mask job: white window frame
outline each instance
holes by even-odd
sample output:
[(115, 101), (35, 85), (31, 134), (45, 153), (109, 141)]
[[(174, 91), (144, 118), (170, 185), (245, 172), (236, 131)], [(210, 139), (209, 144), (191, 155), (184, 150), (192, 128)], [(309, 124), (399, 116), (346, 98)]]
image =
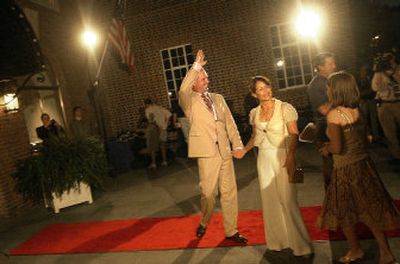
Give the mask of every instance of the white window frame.
[[(277, 86), (280, 91), (290, 90), (293, 89), (303, 87), (308, 84), (307, 80), (304, 78), (307, 76), (312, 78), (313, 72), (311, 61), (311, 56), (312, 52), (310, 42), (301, 41), (293, 34), (295, 40), (292, 42), (283, 44), (282, 40), (281, 31), (281, 26), (289, 26), (289, 28), (293, 28), (293, 24), (287, 22), (285, 23), (280, 23), (270, 26), (271, 42), (272, 51), (274, 60), (274, 67), (276, 78), (279, 81)], [(286, 64), (284, 60), (284, 51), (283, 53), (284, 48), (291, 48), (294, 46), (296, 47), (297, 53), (299, 59), (300, 75), (292, 75), (290, 78), (302, 77), (302, 84), (296, 84), (289, 87), (287, 72), (287, 68)], [(306, 45), (307, 49), (307, 54), (305, 54), (308, 58), (309, 63), (303, 63), (302, 53), (301, 52), (300, 45)], [(278, 37), (279, 45), (275, 46), (273, 45), (272, 36), (272, 28), (276, 28)], [(281, 57), (279, 58), (275, 57), (274, 50), (279, 48), (281, 53)], [(285, 80), (285, 88), (280, 88), (279, 80)], [(278, 78), (278, 71), (283, 70), (284, 78)], [(304, 73), (304, 68), (309, 65), (310, 72), (307, 74)], [(283, 60), (284, 64), (282, 66), (278, 66), (277, 63), (279, 60)], [(294, 68), (292, 65), (290, 68)]]
[[(192, 65), (193, 62), (189, 64), (188, 57), (190, 55), (192, 55), (194, 59), (193, 49), (192, 48), (192, 53), (187, 54), (186, 50), (186, 46), (192, 46), (192, 44), (191, 43), (187, 43), (182, 45), (166, 48), (162, 50), (160, 50), (160, 56), (163, 70), (164, 80), (168, 96), (169, 102), (171, 105), (171, 100), (178, 100), (178, 94), (179, 88), (177, 84), (177, 80), (181, 80), (182, 81), (185, 76), (180, 73), (181, 74), (180, 78), (176, 78), (175, 74), (175, 70), (180, 70), (185, 69), (186, 71), (185, 75), (189, 70)], [(172, 60), (173, 58), (171, 54), (171, 50), (176, 50), (177, 53), (179, 48), (183, 48), (183, 56), (185, 61), (184, 65), (173, 66)], [(170, 64), (170, 68), (168, 69), (167, 70), (164, 66), (163, 50), (164, 51), (167, 50), (168, 52), (168, 59)], [(172, 80), (174, 85), (174, 89), (169, 89), (168, 82)], [(167, 71), (170, 71), (172, 75), (172, 79), (167, 79)], [(175, 97), (172, 96), (172, 90), (175, 94)]]

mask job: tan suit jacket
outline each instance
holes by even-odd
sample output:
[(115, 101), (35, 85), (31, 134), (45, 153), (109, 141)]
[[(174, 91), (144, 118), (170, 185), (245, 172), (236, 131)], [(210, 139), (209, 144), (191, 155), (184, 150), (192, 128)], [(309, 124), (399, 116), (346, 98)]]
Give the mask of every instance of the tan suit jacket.
[(183, 81), (179, 93), (179, 103), (188, 119), (190, 124), (190, 129), (188, 139), (188, 144), (189, 148), (188, 153), (188, 157), (213, 157), (218, 149), (223, 159), (231, 158), (231, 142), (233, 149), (244, 147), (240, 137), (238, 130), (231, 113), (222, 95), (213, 93), (208, 93), (211, 99), (217, 116), (217, 120), (215, 120), (214, 115), (207, 107), (200, 95), (192, 90), (193, 85), (197, 78), (199, 73), (192, 68), (189, 71)]

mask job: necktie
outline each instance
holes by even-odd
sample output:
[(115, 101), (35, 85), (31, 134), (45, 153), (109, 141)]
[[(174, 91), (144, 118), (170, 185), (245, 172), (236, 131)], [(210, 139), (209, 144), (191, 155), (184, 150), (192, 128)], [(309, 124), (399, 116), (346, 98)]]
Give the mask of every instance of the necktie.
[(203, 100), (209, 111), (213, 112), (212, 102), (210, 98), (204, 93), (202, 94), (201, 95), (201, 96)]

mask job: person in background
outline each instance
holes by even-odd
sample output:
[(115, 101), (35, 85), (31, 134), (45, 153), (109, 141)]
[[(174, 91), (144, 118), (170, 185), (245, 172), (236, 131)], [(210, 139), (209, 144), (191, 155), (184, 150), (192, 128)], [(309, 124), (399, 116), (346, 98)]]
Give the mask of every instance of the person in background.
[(184, 137), (186, 143), (187, 143), (189, 131), (189, 122), (180, 106), (177, 100), (173, 100), (171, 101), (172, 115), (172, 121), (175, 128), (180, 128)]
[(246, 117), (248, 117), (252, 109), (258, 106), (259, 104), (259, 102), (257, 98), (253, 96), (251, 92), (248, 92), (245, 97), (243, 103), (243, 105), (245, 112)]
[[(162, 161), (161, 166), (168, 166), (167, 153), (167, 129), (171, 115), (170, 111), (164, 107), (154, 104), (151, 99), (147, 98), (144, 102), (145, 106), (145, 113), (146, 117), (149, 122), (151, 128), (151, 124), (157, 125), (159, 137), (159, 147), (161, 150), (162, 157)], [(154, 147), (155, 144), (151, 143), (151, 148), (149, 149), (151, 158), (151, 163), (148, 168), (151, 169), (156, 169), (156, 156), (157, 152)], [(151, 134), (154, 135), (153, 131)]]
[[(219, 189), (222, 210), (225, 234), (227, 239), (240, 243), (247, 243), (247, 239), (238, 232), (237, 228), (238, 206), (236, 181), (232, 155), (236, 157), (243, 153), (243, 146), (240, 135), (231, 113), (222, 95), (208, 92), (208, 86), (209, 82), (207, 73), (204, 68), (205, 63), (203, 50), (198, 50), (193, 66), (186, 75), (181, 85), (179, 93), (179, 102), (184, 112), (190, 123), (190, 127), (188, 141), (188, 156), (192, 158), (197, 158), (199, 173), (199, 183), (201, 195), (201, 207), (202, 217), (195, 233), (198, 238), (204, 237), (215, 206), (215, 197)], [(232, 144), (233, 151), (230, 149)]]
[(376, 99), (378, 102), (378, 116), (385, 136), (388, 142), (388, 146), (393, 158), (391, 162), (395, 164), (400, 164), (400, 142), (398, 137), (400, 128), (400, 85), (396, 79), (400, 79), (391, 62), (391, 58), (386, 56), (380, 56), (376, 58), (376, 63), (374, 69), (375, 72), (372, 81), (372, 88), (376, 93)]
[(393, 77), (399, 84), (400, 82), (400, 64), (398, 63), (398, 59), (396, 55), (394, 55), (398, 53), (389, 53), (385, 54), (386, 59), (388, 60), (393, 70), (394, 70)]
[(376, 93), (372, 90), (371, 85), (371, 78), (365, 65), (361, 65), (358, 72), (357, 81), (358, 88), (360, 92), (360, 109), (363, 115), (365, 121), (369, 130), (369, 132), (372, 136), (372, 141), (376, 141), (380, 139), (379, 132), (379, 123), (377, 111), (377, 107), (375, 99)]
[(390, 248), (384, 231), (399, 228), (400, 224), (400, 214), (379, 176), (374, 163), (368, 154), (366, 127), (359, 108), (360, 98), (356, 82), (353, 76), (345, 72), (338, 72), (331, 75), (328, 82), (328, 96), (332, 107), (327, 116), (327, 134), (329, 141), (319, 150), (323, 156), (333, 155), (333, 167), (332, 179), (328, 187), (321, 210), (319, 224), (323, 229), (336, 230), (339, 226), (343, 231), (349, 246), (349, 251), (338, 261), (342, 263), (354, 263), (364, 258), (364, 253), (360, 246), (354, 227), (358, 222), (362, 222), (370, 228), (378, 244), (379, 250), (379, 264), (395, 263), (395, 258)]
[(74, 137), (83, 138), (89, 137), (94, 135), (93, 128), (93, 127), (89, 120), (85, 119), (83, 116), (83, 111), (81, 107), (76, 105), (73, 109), (73, 119), (71, 123), (71, 130), (72, 134)]
[(59, 136), (60, 133), (64, 132), (63, 128), (53, 119), (50, 119), (50, 118), (49, 114), (45, 113), (43, 113), (40, 118), (43, 124), (42, 126), (36, 128), (36, 132), (38, 137), (39, 138), (45, 142), (53, 136)]
[[(327, 52), (317, 54), (313, 61), (313, 65), (317, 73), (310, 82), (307, 89), (308, 96), (313, 110), (313, 117), (316, 128), (316, 137), (314, 141), (315, 144), (319, 149), (327, 139), (325, 133), (327, 125), (326, 120), (326, 114), (330, 111), (331, 106), (326, 93), (328, 76), (336, 70), (336, 64), (334, 54)], [(324, 181), (325, 190), (329, 184), (332, 171), (332, 157), (329, 155), (322, 157), (324, 166), (322, 166)]]

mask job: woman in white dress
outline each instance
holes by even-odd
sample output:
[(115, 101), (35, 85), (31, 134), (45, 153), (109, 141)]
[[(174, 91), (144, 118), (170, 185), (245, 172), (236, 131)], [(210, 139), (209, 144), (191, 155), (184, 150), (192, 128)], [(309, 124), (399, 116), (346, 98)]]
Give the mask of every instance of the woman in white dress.
[(292, 249), (295, 256), (300, 256), (309, 257), (312, 253), (312, 245), (311, 240), (302, 218), (297, 200), (297, 193), (295, 184), (289, 183), (289, 174), (294, 173), (296, 167), (295, 156), (298, 135), (297, 120), (298, 116), (294, 107), (288, 103), (283, 102), (277, 99), (272, 97), (272, 88), (270, 80), (263, 76), (253, 77), (249, 88), (251, 92), (259, 101), (259, 106), (253, 109), (250, 113), (250, 122), (253, 127), (253, 133), (251, 138), (245, 148), (245, 153), (255, 146), (259, 149), (258, 153), (257, 164), (258, 174), (262, 204), (265, 234), (267, 242), (267, 248), (271, 250), (278, 251), (288, 248)]

